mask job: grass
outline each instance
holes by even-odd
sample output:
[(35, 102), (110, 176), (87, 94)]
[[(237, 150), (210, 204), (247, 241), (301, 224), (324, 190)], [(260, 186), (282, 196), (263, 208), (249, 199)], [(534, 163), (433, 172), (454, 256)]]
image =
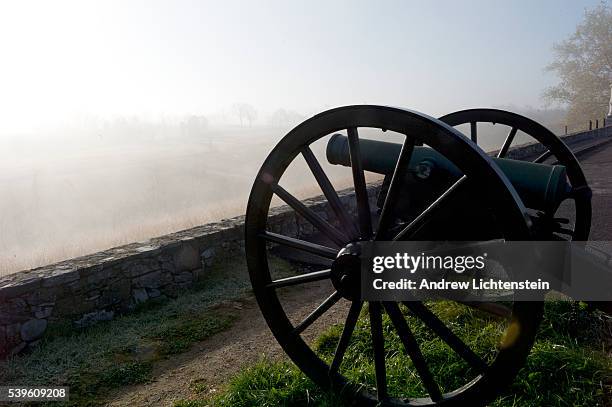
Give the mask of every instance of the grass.
[[(70, 386), (70, 406), (93, 406), (102, 404), (105, 396), (112, 390), (122, 386), (149, 382), (152, 378), (155, 363), (162, 359), (187, 351), (193, 343), (203, 340), (231, 326), (236, 317), (235, 313), (217, 310), (214, 306), (226, 300), (239, 298), (251, 290), (246, 267), (240, 258), (221, 264), (216, 264), (209, 275), (195, 288), (184, 291), (177, 299), (143, 303), (135, 312), (81, 330), (66, 324), (49, 326), (50, 332), (33, 352), (12, 358), (0, 364), (0, 384), (57, 385)], [(282, 275), (292, 271), (288, 264), (276, 259), (270, 260)]]
[(233, 318), (219, 317), (213, 318), (205, 317), (201, 315), (193, 314), (168, 323), (161, 327), (156, 327), (151, 334), (146, 336), (158, 342), (158, 354), (166, 356), (181, 353), (189, 349), (190, 345), (195, 342), (202, 341), (213, 334), (221, 331), (228, 327)]
[(229, 383), (227, 391), (222, 395), (212, 400), (207, 399), (185, 400), (175, 403), (175, 407), (236, 406), (284, 407), (310, 405), (337, 406), (342, 403), (341, 399), (331, 393), (322, 392), (315, 387), (313, 383), (304, 376), (291, 364), (287, 362), (281, 362), (273, 363), (267, 360), (263, 360), (257, 364), (246, 369)]
[[(524, 406), (605, 406), (610, 400), (610, 380), (612, 365), (608, 349), (603, 349), (604, 336), (609, 335), (610, 324), (601, 313), (588, 311), (581, 303), (563, 302), (547, 302), (545, 309), (545, 316), (535, 344), (526, 365), (520, 372), (507, 394), (494, 401), (491, 405), (497, 407)], [(194, 398), (176, 403), (176, 407), (192, 407), (205, 406), (218, 407), (285, 406), (338, 406), (344, 403), (332, 394), (321, 390), (292, 364), (285, 361), (273, 362), (264, 360), (236, 375), (219, 395)], [(475, 310), (453, 303), (438, 302), (431, 305), (432, 310), (442, 319), (477, 353), (486, 360), (494, 357), (496, 346), (506, 325)], [(475, 372), (439, 339), (433, 335), (417, 319), (408, 317), (409, 325), (421, 343), (421, 349), (435, 378), (445, 391), (449, 391), (465, 383)], [(389, 390), (391, 394), (412, 397), (426, 395), (419, 378), (414, 374), (411, 361), (405, 353), (396, 351), (402, 347), (389, 321), (385, 316), (384, 323)], [(363, 313), (342, 366), (342, 371), (350, 380), (372, 386), (375, 382), (368, 319)], [(314, 348), (323, 359), (330, 360), (341, 332), (341, 326), (333, 326), (314, 342)]]

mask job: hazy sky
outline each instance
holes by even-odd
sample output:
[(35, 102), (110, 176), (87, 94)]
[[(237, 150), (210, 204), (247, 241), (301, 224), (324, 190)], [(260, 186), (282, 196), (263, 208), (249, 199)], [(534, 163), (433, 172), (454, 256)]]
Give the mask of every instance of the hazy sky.
[(208, 113), (219, 111), (237, 101), (245, 101), (266, 112), (282, 107), (308, 113), (326, 107), (360, 102), (404, 106), (436, 115), (466, 107), (515, 104), (539, 106), (541, 90), (555, 79), (542, 69), (552, 59), (551, 44), (567, 37), (582, 18), (585, 7), (593, 7), (598, 1), (563, 0), (527, 1), (232, 1), (49, 1), (33, 2), (18, 0), (0, 2), (0, 132), (26, 130), (41, 123), (64, 120), (78, 114), (105, 116), (118, 115)]

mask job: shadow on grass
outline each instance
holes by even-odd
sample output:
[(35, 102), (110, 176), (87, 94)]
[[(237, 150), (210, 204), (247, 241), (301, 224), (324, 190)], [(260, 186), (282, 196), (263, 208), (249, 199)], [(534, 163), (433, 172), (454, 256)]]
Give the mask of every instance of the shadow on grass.
[[(497, 407), (524, 406), (604, 406), (609, 402), (612, 365), (608, 349), (602, 347), (603, 340), (609, 336), (610, 318), (600, 313), (587, 310), (583, 304), (572, 302), (547, 302), (541, 328), (527, 363), (506, 393), (490, 405)], [(237, 375), (220, 394), (211, 397), (205, 396), (177, 402), (174, 407), (193, 407), (318, 406), (322, 407), (348, 405), (329, 392), (322, 391), (290, 362), (272, 362), (264, 360)], [(492, 359), (504, 327), (501, 322), (485, 317), (478, 311), (452, 303), (431, 303), (431, 309), (440, 317), (477, 353), (485, 359)], [(421, 344), (421, 349), (437, 381), (446, 392), (465, 384), (465, 378), (475, 376), (468, 366), (438, 338), (433, 335), (415, 318), (407, 317), (409, 324)], [(402, 348), (389, 320), (384, 318), (388, 382), (391, 394), (407, 397), (425, 397), (426, 393), (417, 375), (411, 374), (412, 362), (404, 352), (396, 350)], [(375, 381), (368, 319), (363, 312), (342, 365), (342, 373), (351, 380), (373, 388)], [(342, 326), (333, 326), (316, 340), (313, 347), (324, 360), (330, 361), (342, 330)]]

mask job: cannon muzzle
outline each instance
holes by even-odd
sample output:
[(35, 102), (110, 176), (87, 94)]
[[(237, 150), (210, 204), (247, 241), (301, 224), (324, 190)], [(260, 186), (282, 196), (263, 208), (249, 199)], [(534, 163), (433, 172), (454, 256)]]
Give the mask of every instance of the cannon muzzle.
[[(562, 201), (567, 198), (570, 187), (567, 179), (565, 166), (541, 164), (502, 158), (493, 158), (494, 161), (510, 181), (527, 207), (548, 212), (556, 210)], [(362, 163), (364, 170), (386, 175), (393, 174), (402, 146), (401, 144), (367, 139), (360, 139), (360, 146)], [(433, 171), (445, 171), (451, 176), (458, 177), (463, 174), (453, 163), (441, 154), (431, 148), (419, 146), (415, 146), (409, 164), (409, 170), (415, 173), (419, 178), (426, 178)], [(334, 134), (329, 141), (326, 150), (328, 163), (346, 166), (350, 166), (350, 160), (348, 138), (340, 134)]]

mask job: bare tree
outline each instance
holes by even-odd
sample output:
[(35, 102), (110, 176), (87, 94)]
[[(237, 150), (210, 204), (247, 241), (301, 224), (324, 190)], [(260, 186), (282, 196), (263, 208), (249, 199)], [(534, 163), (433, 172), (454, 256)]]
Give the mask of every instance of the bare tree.
[(558, 85), (547, 88), (543, 96), (550, 103), (559, 103), (568, 106), (567, 123), (571, 126), (576, 127), (591, 119), (601, 118), (606, 115), (612, 75), (612, 10), (606, 2), (603, 2), (591, 10), (586, 10), (584, 20), (576, 27), (576, 31), (567, 39), (554, 45), (555, 60), (547, 66), (547, 70), (555, 72), (560, 80)]
[(291, 110), (287, 110), (280, 108), (271, 114), (268, 119), (268, 123), (272, 126), (280, 128), (284, 127), (293, 126), (304, 120), (304, 116), (296, 112)]
[(250, 127), (252, 126), (252, 122), (257, 119), (257, 112), (253, 106), (247, 103), (235, 103), (232, 107), (233, 113), (238, 117), (240, 121), (240, 125), (243, 126), (245, 121), (248, 121)]
[(208, 121), (205, 116), (199, 115), (189, 115), (182, 121), (180, 125), (182, 134), (188, 136), (192, 136), (199, 137), (205, 134), (208, 126)]

